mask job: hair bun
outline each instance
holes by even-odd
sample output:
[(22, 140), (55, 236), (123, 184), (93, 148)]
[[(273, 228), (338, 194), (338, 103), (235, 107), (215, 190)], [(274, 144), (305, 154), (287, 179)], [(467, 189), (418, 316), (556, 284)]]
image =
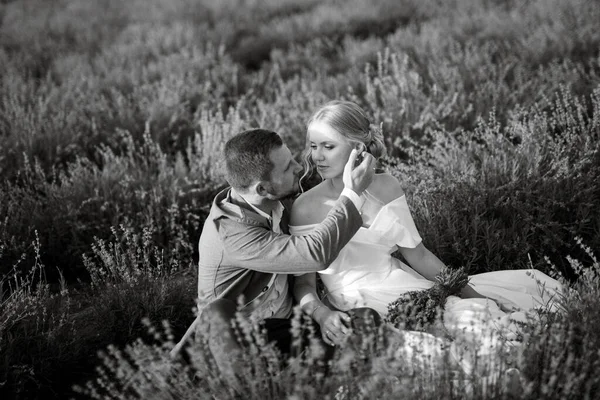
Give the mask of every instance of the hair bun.
[(371, 139), (367, 146), (368, 152), (372, 154), (377, 158), (385, 156), (387, 152), (383, 136), (383, 123), (378, 124), (369, 124), (369, 135)]
[(382, 127), (383, 123), (379, 123), (381, 124), (370, 124), (369, 127), (369, 133), (374, 137), (382, 137), (383, 135), (383, 131)]

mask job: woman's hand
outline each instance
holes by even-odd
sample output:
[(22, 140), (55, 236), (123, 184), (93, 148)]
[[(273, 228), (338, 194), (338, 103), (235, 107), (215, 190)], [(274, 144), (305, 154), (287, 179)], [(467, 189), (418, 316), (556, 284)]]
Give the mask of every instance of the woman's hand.
[(484, 296), (478, 292), (470, 285), (467, 285), (463, 287), (463, 288), (460, 292), (460, 297), (463, 298), (486, 298), (486, 296)]
[(496, 299), (491, 299), (491, 300), (495, 301), (501, 310), (502, 311), (508, 314), (520, 311), (522, 311), (520, 307), (515, 303), (503, 297)]
[(461, 292), (461, 298), (485, 298), (496, 303), (502, 312), (509, 313), (521, 310), (520, 307), (513, 302), (507, 299), (503, 298), (497, 298), (497, 299), (481, 295), (479, 292), (477, 292), (472, 286), (468, 285), (463, 288)]
[(332, 346), (339, 345), (345, 341), (347, 336), (351, 334), (351, 318), (346, 313), (329, 309), (325, 307), (320, 307), (315, 313), (314, 317), (315, 321), (319, 324), (323, 340), (328, 344)]

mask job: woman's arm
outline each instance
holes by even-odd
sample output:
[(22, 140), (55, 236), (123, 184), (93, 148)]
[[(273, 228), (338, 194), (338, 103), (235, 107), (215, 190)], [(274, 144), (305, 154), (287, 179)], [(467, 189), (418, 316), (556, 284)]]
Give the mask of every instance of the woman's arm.
[(330, 345), (340, 344), (344, 342), (346, 336), (351, 333), (350, 326), (351, 321), (349, 316), (345, 313), (331, 309), (322, 302), (317, 295), (316, 286), (316, 273), (310, 273), (295, 277), (293, 291), (294, 295), (304, 313), (308, 315), (318, 323), (321, 329), (321, 334), (324, 341)]
[(428, 280), (435, 281), (435, 278), (445, 266), (443, 262), (432, 253), (421, 243), (416, 248), (406, 248), (402, 247), (399, 249), (402, 255), (412, 268)]
[[(427, 279), (436, 282), (435, 278), (446, 265), (421, 243), (416, 248), (410, 248), (400, 247), (400, 251), (403, 256), (411, 267)], [(376, 179), (369, 189), (379, 199), (385, 204), (400, 197), (404, 194), (400, 183), (393, 175), (387, 174), (376, 175)], [(462, 298), (486, 298), (478, 292), (471, 285), (467, 285), (462, 289), (460, 294)]]
[(294, 282), (293, 293), (303, 312), (312, 317), (318, 307), (325, 307), (318, 297), (316, 290), (316, 273), (308, 273), (306, 274), (295, 277)]
[[(435, 282), (435, 278), (445, 266), (444, 263), (421, 243), (415, 248), (400, 248), (400, 252), (412, 268), (428, 280)], [(466, 285), (461, 291), (461, 298), (484, 298), (486, 297), (478, 293), (471, 285)]]
[[(303, 312), (308, 315), (319, 324), (322, 338), (328, 345), (342, 344), (346, 336), (351, 333), (350, 328), (351, 321), (349, 315), (339, 311), (330, 309), (327, 305), (320, 300), (317, 293), (316, 273), (309, 273), (295, 277), (294, 282), (293, 293)], [(290, 221), (290, 226), (298, 226), (309, 225), (320, 222), (328, 212), (331, 207), (319, 193), (317, 187), (307, 192), (303, 193), (293, 204)]]

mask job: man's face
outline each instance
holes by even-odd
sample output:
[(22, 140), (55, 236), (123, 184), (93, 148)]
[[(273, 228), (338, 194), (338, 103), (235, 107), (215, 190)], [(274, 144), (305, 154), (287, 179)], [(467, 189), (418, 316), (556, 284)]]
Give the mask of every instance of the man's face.
[(271, 173), (270, 187), (266, 188), (268, 192), (268, 199), (277, 200), (299, 192), (299, 175), (302, 169), (299, 163), (294, 160), (290, 151), (285, 144), (280, 147), (272, 150), (270, 154), (270, 159), (273, 165)]

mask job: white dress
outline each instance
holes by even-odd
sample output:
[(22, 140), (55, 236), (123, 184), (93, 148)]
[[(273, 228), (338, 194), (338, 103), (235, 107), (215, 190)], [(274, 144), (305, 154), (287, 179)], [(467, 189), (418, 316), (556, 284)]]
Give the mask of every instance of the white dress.
[[(361, 210), (364, 224), (326, 270), (319, 272), (326, 289), (326, 300), (334, 307), (343, 311), (358, 307), (371, 307), (383, 316), (387, 315), (387, 305), (406, 292), (427, 289), (433, 286), (433, 282), (427, 280), (407, 265), (391, 255), (398, 247), (416, 248), (422, 240), (416, 228), (404, 194), (386, 205), (365, 191), (365, 202)], [(464, 299), (454, 296), (448, 297), (444, 310), (444, 325), (450, 331), (460, 331), (473, 338), (489, 337), (492, 332), (502, 332), (502, 336), (515, 335), (518, 329), (514, 322), (524, 320), (526, 311), (544, 307), (554, 310), (556, 306), (552, 300), (561, 287), (560, 283), (540, 271), (531, 270), (505, 270), (471, 275), (469, 282), (479, 293), (511, 308), (517, 305), (521, 310), (507, 314), (500, 310), (496, 302), (486, 299)], [(311, 231), (316, 224), (290, 227), (290, 234), (302, 235)], [(488, 338), (482, 346), (489, 344), (496, 339)]]

